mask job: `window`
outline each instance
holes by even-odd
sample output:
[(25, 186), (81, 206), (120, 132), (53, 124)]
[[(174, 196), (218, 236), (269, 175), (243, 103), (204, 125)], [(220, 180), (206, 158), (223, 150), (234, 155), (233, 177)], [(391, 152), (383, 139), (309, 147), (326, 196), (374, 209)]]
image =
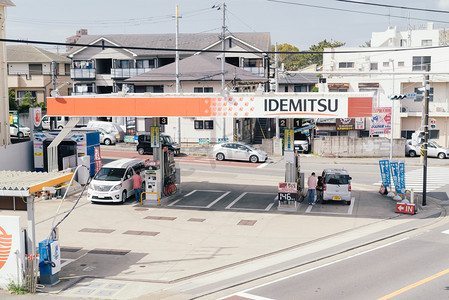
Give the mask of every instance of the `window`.
[(404, 67), (405, 66), (405, 62), (403, 61), (399, 61), (398, 63), (398, 67)]
[(431, 69), (431, 56), (413, 56), (412, 63), (412, 71), (425, 71), (427, 64), (429, 67), (429, 72)]
[(339, 68), (354, 68), (354, 62), (339, 62)]
[(421, 42), (421, 46), (432, 46), (432, 40), (426, 39), (428, 40), (422, 40)]
[(400, 43), (400, 47), (407, 47), (407, 40), (405, 39), (401, 39)]
[(197, 129), (214, 129), (213, 122), (213, 120), (195, 120), (194, 123), (194, 128)]
[(245, 58), (244, 62), (244, 66), (242, 67), (261, 67), (262, 65), (262, 61), (261, 59), (251, 58)]
[[(412, 138), (412, 134), (416, 131), (414, 130), (402, 130), (401, 133), (401, 137), (406, 139), (410, 139)], [(434, 129), (430, 129), (432, 130), (429, 130), (429, 139), (438, 139), (439, 137), (439, 130)]]
[(154, 93), (164, 93), (164, 89), (163, 85), (151, 85), (147, 86), (134, 86), (134, 89), (135, 93), (143, 93), (147, 92)]
[(377, 62), (375, 63), (370, 63), (370, 70), (378, 70), (378, 63)]
[(204, 127), (204, 122), (199, 120), (195, 120), (194, 123), (194, 128), (197, 129), (203, 129)]
[(329, 89), (329, 92), (336, 92), (340, 93), (344, 92), (348, 92), (348, 89), (346, 88), (336, 88), (334, 89)]
[(64, 68), (65, 75), (70, 75), (70, 64), (66, 64), (65, 63)]
[(17, 96), (17, 100), (19, 103), (20, 104), (23, 97), (28, 96), (29, 96), (33, 99), (36, 99), (36, 91), (17, 91), (16, 98)]
[(119, 69), (127, 69), (132, 68), (132, 60), (114, 60), (114, 68)]
[(294, 92), (307, 92), (307, 86), (303, 85), (295, 85), (294, 88)]
[[(423, 101), (425, 96), (425, 92), (419, 88), (415, 88), (414, 91), (416, 95), (414, 102), (419, 102)], [(434, 90), (435, 89), (431, 87), (429, 91), (429, 102), (432, 102), (433, 100)]]
[(143, 59), (141, 60), (137, 60), (136, 63), (136, 67), (139, 68), (155, 68), (156, 66), (155, 59)]
[(29, 64), (29, 74), (32, 75), (42, 75), (42, 64)]
[(213, 88), (211, 87), (195, 87), (194, 89), (194, 93), (213, 93)]
[(213, 124), (213, 120), (207, 120), (205, 121), (204, 122), (204, 129), (212, 129), (214, 128)]
[(389, 67), (390, 63), (389, 61), (385, 61), (387, 62), (383, 62), (383, 67)]

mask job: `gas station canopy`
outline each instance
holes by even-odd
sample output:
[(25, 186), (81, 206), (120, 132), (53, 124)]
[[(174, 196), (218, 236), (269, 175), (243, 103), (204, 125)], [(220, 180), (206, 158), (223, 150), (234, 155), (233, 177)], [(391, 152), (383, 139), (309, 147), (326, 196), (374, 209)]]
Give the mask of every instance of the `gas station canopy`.
[(53, 98), (47, 98), (47, 114), (51, 116), (124, 116), (147, 117), (222, 117), (245, 118), (267, 118), (279, 116), (306, 118), (337, 118), (372, 117), (373, 93), (255, 93), (199, 94), (152, 94), (148, 93), (132, 94), (105, 94), (82, 96), (72, 96)]
[(51, 187), (71, 180), (74, 173), (48, 172), (50, 173), (42, 172), (8, 171), (0, 171), (0, 196), (10, 196), (27, 197), (39, 191), (43, 190), (44, 187)]

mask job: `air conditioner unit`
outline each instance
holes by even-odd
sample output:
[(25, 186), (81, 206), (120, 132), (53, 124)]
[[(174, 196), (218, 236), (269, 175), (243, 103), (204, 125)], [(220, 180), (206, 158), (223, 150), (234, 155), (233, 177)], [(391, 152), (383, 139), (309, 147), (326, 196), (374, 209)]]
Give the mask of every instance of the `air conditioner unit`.
[(409, 111), (408, 107), (401, 107), (401, 112), (404, 113)]

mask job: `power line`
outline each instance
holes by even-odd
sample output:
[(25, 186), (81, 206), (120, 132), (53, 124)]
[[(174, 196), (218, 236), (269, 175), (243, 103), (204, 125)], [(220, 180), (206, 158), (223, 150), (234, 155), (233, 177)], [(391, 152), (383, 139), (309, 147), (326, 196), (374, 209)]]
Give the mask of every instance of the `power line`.
[(383, 7), (392, 8), (403, 9), (421, 11), (427, 12), (442, 13), (449, 13), (449, 11), (438, 10), (432, 9), (419, 8), (413, 7), (399, 6), (384, 4), (375, 3), (365, 2), (350, 0), (335, 0), (333, 1), (341, 2), (357, 4), (361, 5), (365, 5)]
[[(186, 49), (164, 48), (129, 46), (100, 45), (92, 44), (63, 43), (61, 42), (36, 41), (32, 40), (7, 39), (0, 39), (0, 42), (20, 43), (31, 44), (53, 45), (70, 46), (82, 48), (82, 47), (99, 48), (136, 50), (159, 51), (163, 52), (166, 51), (194, 52), (213, 53), (241, 53), (264, 54), (334, 54), (337, 52), (333, 51), (269, 51), (261, 51), (239, 50), (225, 50), (199, 49)], [(338, 51), (338, 53), (343, 53), (347, 54), (356, 53), (383, 53), (394, 52), (411, 51), (435, 49), (449, 48), (449, 45), (442, 45), (440, 46), (421, 47), (411, 48), (402, 48), (380, 49), (366, 50), (371, 48), (363, 48), (364, 50), (348, 50)]]
[(339, 11), (355, 13), (370, 15), (380, 16), (387, 17), (391, 17), (395, 18), (411, 20), (426, 21), (426, 22), (430, 21), (434, 22), (439, 23), (449, 24), (449, 22), (447, 21), (436, 20), (430, 19), (426, 19), (411, 17), (401, 16), (395, 15), (370, 12), (355, 10), (346, 9), (329, 7), (316, 5), (306, 4), (288, 1), (280, 0), (267, 0), (265, 1), (293, 5), (308, 7), (324, 9), (335, 11)]

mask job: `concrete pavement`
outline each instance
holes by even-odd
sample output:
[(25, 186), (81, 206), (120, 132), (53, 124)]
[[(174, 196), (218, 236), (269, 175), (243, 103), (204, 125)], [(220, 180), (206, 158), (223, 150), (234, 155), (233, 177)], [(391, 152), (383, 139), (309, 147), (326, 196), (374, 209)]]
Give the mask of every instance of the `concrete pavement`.
[[(439, 216), (441, 208), (432, 200), (427, 207), (414, 216), (394, 214), (395, 202), (374, 192), (362, 192), (355, 197), (363, 198), (364, 206), (376, 207), (381, 203), (391, 208), (371, 216), (360, 207), (351, 215), (330, 215), (295, 213), (252, 213), (229, 211), (215, 211), (172, 209), (164, 207), (143, 207), (129, 199), (125, 205), (90, 204), (83, 196), (77, 207), (59, 227), (63, 266), (60, 276), (61, 282), (52, 287), (43, 287), (36, 296), (26, 295), (38, 299), (47, 296), (63, 298), (120, 299), (189, 299), (221, 289), (231, 282), (246, 280), (274, 269), (284, 268), (281, 263), (293, 258), (304, 257), (325, 249), (340, 245), (393, 228), (403, 232), (414, 221), (421, 219), (431, 223)], [(39, 242), (48, 236), (55, 213), (60, 201), (55, 199), (36, 201), (36, 237)], [(63, 202), (58, 220), (73, 206), (75, 199), (74, 195)], [(24, 212), (1, 211), (2, 214), (21, 216), (25, 226), (26, 216)], [(1, 292), (0, 296), (4, 299), (10, 296)]]

